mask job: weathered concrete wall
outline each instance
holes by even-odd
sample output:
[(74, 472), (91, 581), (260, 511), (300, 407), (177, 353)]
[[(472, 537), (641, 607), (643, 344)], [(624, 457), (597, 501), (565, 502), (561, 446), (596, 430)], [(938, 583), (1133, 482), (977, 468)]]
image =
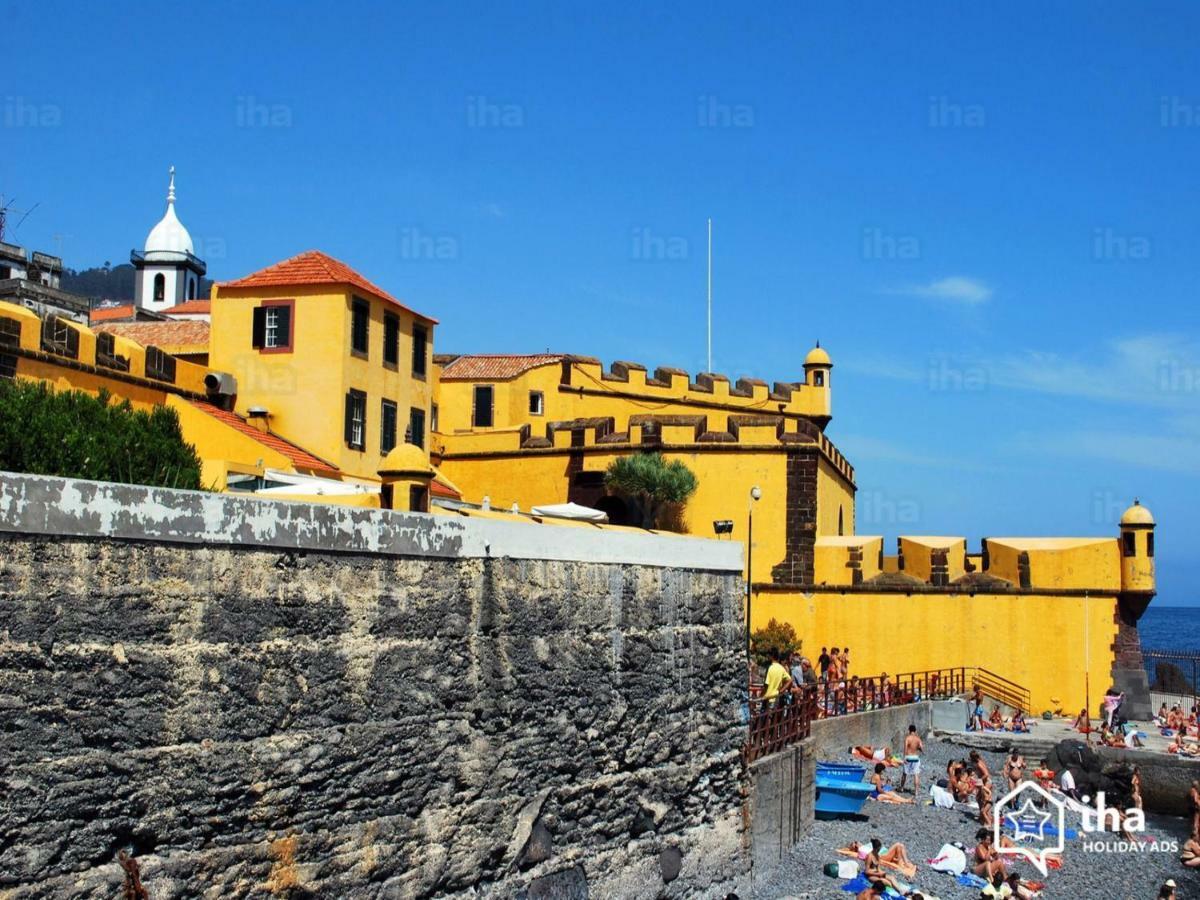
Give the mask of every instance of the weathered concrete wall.
[(897, 755), (902, 755), (904, 738), (910, 725), (915, 725), (922, 736), (926, 735), (932, 727), (932, 703), (921, 702), (881, 710), (852, 714), (836, 718), (818, 720), (813, 723), (811, 741), (816, 760), (842, 759), (849, 747), (864, 745), (875, 747), (888, 746)]
[(815, 760), (810, 739), (785, 750), (757, 760), (750, 765), (747, 807), (747, 819), (749, 824), (753, 874), (756, 880), (766, 877), (783, 859), (791, 849), (806, 833), (814, 818), (815, 784)]
[[(739, 789), (740, 576), (712, 552), (706, 570), (669, 568), (671, 546), (698, 542), (662, 538), (656, 565), (619, 563), (611, 545), (574, 550), (608, 561), (555, 561), (488, 557), (506, 537), (490, 531), (490, 552), (468, 524), (454, 522), (462, 543), (450, 549), (429, 517), (304, 508), (235, 500), (231, 519), (206, 519), (204, 541), (194, 540), (196, 523), (165, 525), (197, 496), (158, 491), (139, 499), (90, 485), (0, 476), (0, 618), (0, 897), (114, 897), (121, 880), (115, 853), (132, 847), (152, 897), (293, 897), (552, 896), (705, 896), (745, 874)], [(349, 529), (328, 531), (325, 549), (288, 547), (297, 533), (279, 522), (341, 522)], [(147, 502), (160, 508), (155, 541), (108, 537), (105, 528), (133, 529)], [(379, 532), (365, 539), (359, 528), (408, 528), (413, 544), (391, 553)], [(11, 533), (37, 518), (76, 537)], [(559, 529), (517, 526), (537, 533), (552, 554)], [(232, 534), (254, 511), (266, 532)]]

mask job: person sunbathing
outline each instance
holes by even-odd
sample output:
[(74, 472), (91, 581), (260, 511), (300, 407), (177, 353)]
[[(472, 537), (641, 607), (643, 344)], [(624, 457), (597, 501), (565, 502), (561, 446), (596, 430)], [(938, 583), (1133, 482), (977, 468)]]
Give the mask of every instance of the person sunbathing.
[(856, 895), (855, 900), (875, 900), (884, 896), (888, 887), (887, 883), (883, 881), (875, 881)]
[(1141, 781), (1140, 766), (1134, 766), (1132, 771), (1131, 780), (1131, 790), (1132, 800), (1135, 808), (1142, 809)]
[(1018, 873), (1014, 872), (1009, 874), (1006, 880), (1006, 884), (1011, 892), (1011, 896), (1023, 900), (1029, 900), (1037, 896), (1038, 891), (1043, 887), (1043, 884), (1038, 882), (1023, 882)]
[(1025, 760), (1014, 747), (1005, 762), (1004, 771), (1010, 790), (1015, 789), (1022, 781), (1026, 765)]
[(856, 757), (868, 761), (876, 763), (881, 763), (889, 767), (899, 766), (900, 762), (893, 760), (891, 749), (887, 747), (874, 748), (869, 745), (860, 745), (849, 748), (849, 752)]
[(1011, 720), (1011, 730), (1016, 733), (1028, 733), (1030, 730), (1024, 714), (1019, 708), (1014, 714)]
[(1073, 724), (1072, 728), (1085, 734), (1090, 734), (1092, 730), (1090, 723), (1090, 717), (1085, 707), (1080, 712)]
[(884, 775), (886, 768), (883, 763), (877, 763), (870, 781), (874, 788), (870, 797), (874, 800), (891, 803), (901, 803), (910, 804), (915, 802), (914, 798), (904, 797), (900, 795), (888, 784)]
[(1101, 743), (1106, 746), (1119, 747), (1125, 747), (1125, 742), (1123, 738), (1110, 731), (1107, 723), (1102, 723), (1099, 734)]
[(904, 843), (897, 843), (889, 847), (885, 846), (877, 836), (868, 842), (851, 842), (848, 847), (840, 848), (837, 852), (844, 855), (855, 857), (864, 862), (864, 874), (869, 880), (882, 879), (895, 886), (891, 877), (882, 871), (882, 867), (888, 867), (911, 879), (916, 875), (917, 867), (908, 856)]
[(1004, 730), (1004, 722), (1002, 714), (998, 705), (994, 705), (992, 712), (988, 719), (987, 726), (993, 730)]
[(973, 873), (990, 881), (997, 872), (1004, 873), (1006, 872), (1004, 863), (993, 844), (992, 830), (982, 827), (976, 834), (977, 843), (973, 855)]
[(1155, 717), (1155, 723), (1160, 726), (1166, 727), (1168, 716), (1167, 704), (1162, 703), (1158, 712)]
[(1184, 866), (1190, 868), (1200, 868), (1200, 842), (1193, 836), (1186, 841), (1181, 850), (1180, 857)]

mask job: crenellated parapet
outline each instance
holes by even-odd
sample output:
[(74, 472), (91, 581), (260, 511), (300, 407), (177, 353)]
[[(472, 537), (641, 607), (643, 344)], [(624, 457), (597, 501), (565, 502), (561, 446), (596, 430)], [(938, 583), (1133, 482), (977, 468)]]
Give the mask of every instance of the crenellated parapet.
[(733, 382), (726, 374), (702, 372), (691, 375), (680, 368), (658, 367), (651, 372), (644, 364), (628, 361), (615, 361), (606, 370), (597, 358), (581, 356), (564, 356), (561, 360), (560, 390), (586, 394), (595, 392), (626, 397), (631, 400), (703, 404), (738, 411), (765, 409), (782, 416), (811, 418), (823, 426), (829, 417), (829, 381), (825, 376), (817, 386), (815, 373), (805, 373), (806, 380), (775, 383), (771, 386), (757, 378), (742, 377)]
[(854, 468), (818, 426), (806, 420), (790, 420), (778, 415), (743, 415), (723, 417), (726, 427), (722, 429), (706, 414), (634, 413), (623, 419), (613, 416), (584, 417), (546, 422), (542, 433), (529, 424), (507, 429), (441, 434), (436, 447), (444, 455), (514, 454), (523, 452), (611, 450), (615, 449), (688, 451), (725, 450), (784, 451), (793, 446), (815, 447), (831, 466), (851, 484), (854, 479)]
[[(22, 306), (0, 302), (0, 375), (57, 379), (56, 370), (70, 370), (89, 374), (102, 380), (150, 387), (167, 392), (203, 398), (210, 394), (205, 380), (211, 371), (205, 367), (181, 360), (155, 346), (145, 346), (119, 335), (95, 331), (75, 321), (56, 315), (42, 317)], [(25, 359), (27, 363), (19, 365), (17, 359)]]

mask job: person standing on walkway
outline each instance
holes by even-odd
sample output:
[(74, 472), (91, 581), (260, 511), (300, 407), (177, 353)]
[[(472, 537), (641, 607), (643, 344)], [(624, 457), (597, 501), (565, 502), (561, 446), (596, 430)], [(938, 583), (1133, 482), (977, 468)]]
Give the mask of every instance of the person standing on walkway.
[(830, 662), (830, 656), (826, 647), (822, 647), (818, 660), (818, 664), (820, 675), (820, 680), (825, 682)]

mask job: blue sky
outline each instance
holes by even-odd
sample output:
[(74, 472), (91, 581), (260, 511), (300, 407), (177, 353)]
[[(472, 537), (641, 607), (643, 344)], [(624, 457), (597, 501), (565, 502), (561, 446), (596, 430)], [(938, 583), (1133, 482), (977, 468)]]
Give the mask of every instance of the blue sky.
[(1200, 340), (1195, 294), (1200, 266), (1200, 60), (1194, 51), (1200, 11), (1195, 4), (722, 4), (426, 4), (329, 7), (299, 4), (86, 5), (0, 3), (8, 34), (45, 34), (45, 40), (8, 40), (0, 126), (0, 193), (35, 209), (14, 239), (63, 254), (74, 268), (126, 260), (162, 212), (167, 165), (178, 167), (179, 212), (216, 279), (233, 278), (310, 247), (330, 251), (441, 323), (438, 351), (563, 351), (704, 369), (704, 219), (715, 220), (715, 370), (776, 380), (797, 380), (804, 353), (818, 337), (834, 358), (835, 418), (828, 431), (859, 470), (859, 531), (889, 534), (1112, 534), (1122, 508), (1137, 494), (1158, 516), (1161, 603), (1200, 605), (1194, 586), (1200, 446)]

